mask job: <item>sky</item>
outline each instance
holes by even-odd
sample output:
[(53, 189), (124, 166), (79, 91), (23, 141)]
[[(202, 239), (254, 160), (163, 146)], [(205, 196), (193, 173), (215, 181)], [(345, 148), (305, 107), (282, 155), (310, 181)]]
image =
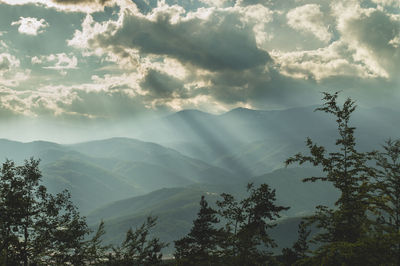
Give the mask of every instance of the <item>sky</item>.
[[(60, 123), (68, 124), (71, 128), (156, 115), (161, 115), (185, 109), (196, 109), (217, 114), (238, 107), (268, 110), (319, 104), (322, 91), (341, 91), (344, 96), (354, 98), (362, 106), (399, 109), (400, 87), (400, 0), (315, 0), (135, 0), (0, 0), (0, 122), (1, 138), (15, 134), (40, 138), (41, 126), (57, 128)], [(33, 121), (40, 121), (38, 128), (33, 128)]]

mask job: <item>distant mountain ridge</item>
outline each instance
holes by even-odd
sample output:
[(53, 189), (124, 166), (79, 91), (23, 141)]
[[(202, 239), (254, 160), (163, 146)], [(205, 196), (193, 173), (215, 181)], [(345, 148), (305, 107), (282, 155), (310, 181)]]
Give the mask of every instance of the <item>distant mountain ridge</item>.
[[(37, 141), (25, 143), (0, 139), (0, 159), (10, 158), (19, 163), (30, 157), (40, 158), (44, 184), (53, 192), (58, 192), (66, 188), (71, 191), (72, 199), (94, 227), (100, 219), (106, 220), (107, 242), (120, 242), (129, 227), (141, 224), (147, 215), (158, 215), (159, 222), (154, 233), (164, 241), (171, 242), (187, 233), (198, 210), (198, 202), (201, 195), (205, 195), (212, 205), (222, 192), (231, 193), (238, 197), (244, 196), (246, 182), (266, 183), (276, 190), (278, 203), (292, 207), (285, 214), (287, 219), (275, 233), (286, 238), (278, 241), (288, 243), (286, 230), (292, 231), (301, 216), (311, 213), (314, 209), (315, 202), (331, 205), (337, 196), (336, 190), (324, 183), (302, 183), (302, 178), (320, 174), (319, 169), (283, 168), (285, 159), (300, 151), (305, 151), (305, 138), (309, 137), (330, 150), (335, 148), (336, 130), (335, 121), (326, 114), (314, 111), (314, 106), (281, 110), (266, 111), (237, 108), (223, 114), (215, 115), (195, 110), (184, 110), (151, 122), (142, 128), (136, 139), (118, 137), (66, 145), (43, 141)], [(366, 109), (354, 114), (352, 125), (357, 126), (356, 139), (360, 150), (379, 149), (379, 145), (388, 137), (396, 138), (400, 136), (399, 128), (400, 116), (397, 111), (381, 109)]]
[[(184, 110), (167, 116), (143, 129), (139, 137), (150, 141), (158, 142), (164, 146), (170, 147), (186, 155), (235, 172), (242, 176), (249, 177), (262, 174), (280, 168), (287, 157), (304, 149), (304, 144), (306, 137), (310, 137), (319, 144), (334, 148), (334, 142), (337, 137), (335, 121), (329, 114), (314, 111), (319, 106), (309, 106), (278, 110), (255, 110), (244, 108), (236, 108), (225, 113), (216, 115), (194, 110)], [(358, 107), (350, 123), (356, 127), (356, 135), (359, 146), (362, 150), (378, 149), (385, 139), (400, 137), (400, 129), (396, 126), (400, 121), (400, 112), (389, 109), (379, 108), (366, 109)]]
[(240, 179), (235, 174), (221, 168), (206, 163), (198, 159), (194, 159), (184, 155), (170, 148), (164, 147), (158, 144), (126, 138), (113, 138), (104, 140), (93, 141), (69, 145), (61, 145), (49, 142), (32, 142), (26, 143), (4, 140), (0, 140), (0, 157), (13, 159), (19, 163), (31, 157), (41, 160), (41, 167), (44, 182), (51, 192), (59, 192), (66, 188), (70, 190), (74, 201), (79, 206), (81, 211), (85, 213), (97, 207), (112, 201), (142, 194), (166, 187), (184, 186), (197, 183), (215, 183), (236, 182)]

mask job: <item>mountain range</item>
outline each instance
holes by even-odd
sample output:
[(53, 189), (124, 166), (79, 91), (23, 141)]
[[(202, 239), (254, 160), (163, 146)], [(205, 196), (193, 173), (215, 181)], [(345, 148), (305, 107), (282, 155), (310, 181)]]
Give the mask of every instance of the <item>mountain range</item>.
[[(119, 243), (128, 228), (138, 226), (149, 215), (158, 215), (158, 224), (153, 234), (170, 243), (188, 232), (199, 208), (198, 203), (202, 194), (213, 205), (221, 193), (228, 192), (239, 198), (246, 196), (245, 188), (248, 181), (257, 184), (266, 183), (276, 190), (278, 203), (290, 207), (274, 232), (281, 246), (286, 245), (292, 240), (283, 232), (292, 231), (299, 218), (312, 212), (317, 204), (332, 205), (337, 197), (337, 191), (326, 183), (302, 183), (303, 178), (321, 174), (320, 169), (308, 168), (284, 168), (284, 160), (298, 152), (305, 151), (305, 138), (310, 137), (329, 149), (335, 149), (336, 125), (325, 113), (314, 112), (315, 106), (285, 110), (263, 111), (239, 108), (220, 115), (214, 115), (194, 110), (181, 111), (148, 123), (135, 133), (135, 138), (119, 137), (72, 144), (60, 144), (42, 141), (24, 143), (4, 139), (0, 140), (0, 159), (8, 158), (20, 163), (29, 157), (40, 158), (44, 183), (52, 194), (67, 189), (71, 192), (72, 198), (82, 214), (86, 216), (89, 223), (94, 229), (101, 219), (105, 221), (107, 234), (104, 239), (109, 243)], [(378, 149), (386, 138), (400, 136), (397, 126), (400, 113), (386, 109), (362, 109), (353, 116), (359, 150)]]

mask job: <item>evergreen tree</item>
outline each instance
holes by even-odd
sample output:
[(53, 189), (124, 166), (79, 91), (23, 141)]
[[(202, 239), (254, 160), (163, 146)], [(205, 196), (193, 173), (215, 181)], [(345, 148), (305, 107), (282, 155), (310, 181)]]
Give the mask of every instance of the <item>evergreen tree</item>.
[(222, 231), (214, 226), (220, 222), (216, 215), (218, 213), (209, 206), (203, 195), (200, 201), (200, 209), (198, 213), (197, 219), (193, 221), (193, 227), (187, 236), (179, 240), (175, 241), (175, 257), (179, 265), (217, 265), (221, 262), (218, 259), (219, 244)]
[(323, 171), (327, 175), (320, 177), (311, 177), (304, 180), (314, 182), (319, 180), (332, 183), (341, 193), (335, 204), (337, 208), (331, 209), (325, 206), (318, 206), (315, 215), (311, 217), (310, 221), (315, 223), (321, 230), (314, 239), (322, 244), (316, 252), (319, 262), (328, 265), (351, 265), (351, 261), (361, 261), (360, 256), (364, 256), (359, 252), (353, 252), (361, 246), (366, 245), (364, 239), (368, 239), (372, 223), (368, 217), (368, 211), (374, 211), (375, 202), (373, 197), (374, 187), (370, 185), (370, 179), (376, 175), (374, 169), (368, 166), (368, 162), (375, 153), (365, 153), (357, 151), (354, 135), (355, 128), (350, 126), (350, 118), (356, 107), (354, 101), (347, 99), (341, 108), (337, 102), (338, 93), (331, 94), (324, 93), (324, 103), (322, 107), (315, 109), (335, 116), (339, 135), (336, 145), (339, 150), (327, 153), (325, 147), (314, 144), (311, 139), (307, 138), (307, 145), (311, 155), (298, 154), (286, 160), (286, 165), (294, 163), (310, 163), (316, 166), (321, 166)]
[(274, 240), (268, 234), (268, 229), (276, 226), (270, 222), (280, 217), (280, 212), (289, 209), (288, 207), (278, 206), (275, 203), (276, 199), (275, 190), (270, 189), (267, 184), (262, 184), (259, 188), (254, 188), (253, 184), (248, 184), (247, 189), (250, 195), (239, 202), (237, 202), (231, 194), (221, 194), (223, 200), (216, 203), (220, 208), (220, 214), (227, 222), (225, 230), (226, 234), (225, 240), (221, 245), (223, 248), (224, 260), (229, 265), (264, 265), (268, 263), (272, 263), (272, 255), (268, 250), (269, 247), (276, 247)]
[(393, 141), (390, 139), (383, 145), (384, 151), (376, 154), (377, 173), (378, 171), (376, 185), (378, 189), (378, 193), (377, 198), (380, 199), (379, 210), (378, 224), (380, 228), (385, 234), (385, 239), (391, 243), (391, 248), (387, 249), (385, 253), (393, 259), (393, 263), (400, 266), (400, 140)]
[(121, 246), (113, 248), (113, 252), (108, 255), (107, 265), (116, 265), (120, 266), (125, 265), (160, 265), (162, 261), (162, 255), (161, 250), (167, 246), (165, 243), (163, 243), (157, 238), (148, 239), (150, 231), (156, 224), (157, 218), (148, 216), (147, 221), (134, 231), (131, 229), (128, 230), (124, 241)]
[(94, 236), (89, 240), (85, 242), (83, 252), (84, 252), (83, 256), (83, 260), (85, 265), (103, 265), (107, 260), (107, 253), (111, 247), (112, 246), (104, 246), (101, 239), (104, 235), (105, 234), (104, 223), (105, 222), (101, 221), (97, 230)]
[(311, 231), (307, 229), (307, 224), (303, 221), (301, 221), (298, 226), (298, 240), (293, 244), (292, 248), (284, 248), (282, 251), (282, 255), (284, 263), (284, 264), (289, 266), (291, 265), (295, 265), (297, 261), (300, 265), (300, 261), (306, 258), (309, 251), (308, 238), (311, 232)]

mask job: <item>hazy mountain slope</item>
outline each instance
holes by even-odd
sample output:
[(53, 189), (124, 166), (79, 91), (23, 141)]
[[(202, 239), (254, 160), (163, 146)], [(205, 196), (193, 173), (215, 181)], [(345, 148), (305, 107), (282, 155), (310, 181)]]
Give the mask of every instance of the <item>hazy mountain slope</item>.
[[(156, 215), (158, 218), (158, 223), (152, 233), (163, 241), (170, 243), (186, 234), (190, 229), (197, 212), (201, 195), (207, 194), (204, 192), (196, 189), (184, 188), (172, 188), (168, 189), (164, 189), (150, 193), (146, 195), (115, 202), (97, 210), (88, 215), (88, 222), (95, 227), (102, 218), (105, 222), (106, 230), (105, 242), (118, 244), (124, 239), (126, 231), (131, 227), (135, 228), (145, 221), (147, 215)], [(209, 202), (215, 202), (216, 198), (216, 194), (206, 195)]]
[[(221, 115), (214, 115), (192, 110), (186, 110), (175, 113), (157, 121), (150, 126), (141, 128), (140, 138), (161, 143), (166, 146), (173, 148), (191, 157), (200, 159), (210, 164), (214, 164), (229, 170), (233, 170), (243, 176), (249, 176), (279, 168), (282, 164), (282, 160), (303, 149), (306, 137), (310, 137), (321, 145), (332, 148), (337, 137), (335, 122), (334, 118), (327, 114), (314, 111), (317, 106), (310, 106), (283, 110), (268, 111), (237, 108)], [(358, 145), (361, 150), (377, 149), (387, 137), (400, 137), (400, 131), (396, 125), (400, 122), (400, 113), (389, 109), (379, 108), (368, 109), (364, 108), (358, 108), (353, 115), (352, 125), (356, 126), (356, 138)], [(263, 161), (264, 157), (268, 161)]]
[[(215, 206), (215, 201), (219, 198), (219, 194), (223, 192), (232, 193), (239, 199), (247, 195), (245, 181), (241, 184), (227, 184), (225, 190), (223, 186), (206, 184), (183, 188), (171, 188), (158, 190), (142, 196), (134, 197), (109, 204), (96, 210), (88, 215), (88, 220), (90, 224), (95, 224), (102, 219), (106, 222), (107, 233), (105, 237), (106, 241), (114, 243), (118, 243), (122, 240), (127, 229), (137, 226), (144, 221), (147, 215), (155, 215), (159, 217), (157, 226), (153, 233), (164, 241), (169, 242), (177, 239), (186, 234), (190, 229), (192, 225), (192, 220), (196, 217), (199, 207), (198, 203), (200, 199), (201, 195), (205, 195), (208, 201), (211, 205)], [(291, 209), (283, 213), (283, 217), (299, 217), (309, 214), (314, 211), (316, 205), (323, 204), (332, 205), (337, 197), (337, 193), (330, 185), (323, 183), (302, 183), (301, 180), (306, 177), (320, 174), (319, 170), (308, 168), (292, 168), (288, 169), (280, 169), (271, 173), (250, 179), (256, 184), (266, 183), (276, 190), (277, 198), (277, 202), (282, 205), (291, 207)], [(297, 232), (297, 225), (293, 225), (294, 232)], [(283, 239), (279, 239), (283, 243), (288, 243)]]
[(42, 141), (37, 141), (25, 143), (3, 139), (0, 139), (0, 159), (2, 162), (6, 158), (11, 159), (21, 164), (25, 159), (29, 159), (31, 157), (40, 158), (44, 162), (51, 162), (56, 160), (67, 155), (76, 155), (77, 152), (67, 149), (63, 146), (55, 143)]
[(214, 164), (224, 168), (228, 168), (243, 175), (252, 176), (260, 175), (284, 167), (284, 162), (289, 156), (289, 155), (297, 153), (299, 150), (303, 150), (303, 144), (299, 145), (293, 145), (285, 142), (263, 141), (257, 141), (248, 144), (242, 145), (234, 152), (225, 156), (223, 156), (215, 160)]
[(217, 183), (238, 182), (239, 178), (234, 174), (223, 169), (208, 164), (196, 159), (185, 156), (174, 150), (163, 147), (157, 144), (132, 139), (120, 138), (110, 139), (72, 145), (63, 145), (47, 142), (38, 142), (24, 143), (5, 140), (0, 140), (0, 155), (13, 159), (18, 163), (32, 156), (42, 159), (40, 167), (43, 172), (43, 181), (49, 187), (49, 191), (53, 193), (66, 189), (70, 190), (73, 200), (80, 208), (83, 213), (107, 203), (120, 199), (146, 193), (166, 187), (184, 186), (197, 183)]
[(201, 190), (193, 188), (185, 188), (181, 187), (179, 188), (165, 188), (140, 196), (134, 197), (114, 202), (93, 211), (87, 217), (89, 223), (93, 223), (103, 219), (120, 219), (121, 217), (125, 217), (143, 213), (150, 214), (148, 213), (169, 211), (183, 206), (194, 205), (200, 200), (201, 195), (206, 193)]
[(117, 174), (121, 176), (129, 183), (135, 185), (148, 192), (155, 189), (171, 187), (184, 186), (188, 185), (194, 182), (188, 178), (183, 177), (178, 174), (171, 169), (167, 167), (162, 166), (143, 162), (132, 162), (120, 161), (112, 168), (112, 172)]
[(93, 157), (118, 159), (123, 162), (143, 162), (161, 167), (169, 170), (169, 173), (175, 173), (177, 178), (183, 178), (192, 182), (226, 182), (227, 176), (231, 180), (235, 179), (240, 180), (236, 175), (223, 169), (206, 163), (198, 159), (194, 159), (184, 155), (172, 149), (153, 143), (145, 142), (133, 139), (123, 138), (113, 138), (111, 139), (88, 142), (73, 145), (69, 146), (70, 148), (87, 155)]
[(302, 182), (303, 179), (307, 177), (318, 176), (323, 176), (320, 170), (315, 168), (287, 168), (279, 169), (270, 173), (250, 179), (256, 184), (267, 183), (272, 188), (276, 189), (277, 201), (284, 206), (288, 206), (291, 208), (285, 214), (289, 216), (301, 216), (307, 213), (313, 212), (316, 205), (322, 205), (333, 206), (333, 204), (339, 196), (338, 192), (332, 185), (327, 182)]
[(143, 191), (136, 187), (131, 183), (126, 182), (125, 180), (116, 174), (99, 167), (93, 164), (79, 160), (65, 159), (49, 163), (42, 167), (43, 179), (44, 183), (51, 192), (59, 192), (65, 189), (70, 190), (74, 203), (79, 207), (80, 211), (84, 213), (98, 206), (109, 202), (143, 193)]

